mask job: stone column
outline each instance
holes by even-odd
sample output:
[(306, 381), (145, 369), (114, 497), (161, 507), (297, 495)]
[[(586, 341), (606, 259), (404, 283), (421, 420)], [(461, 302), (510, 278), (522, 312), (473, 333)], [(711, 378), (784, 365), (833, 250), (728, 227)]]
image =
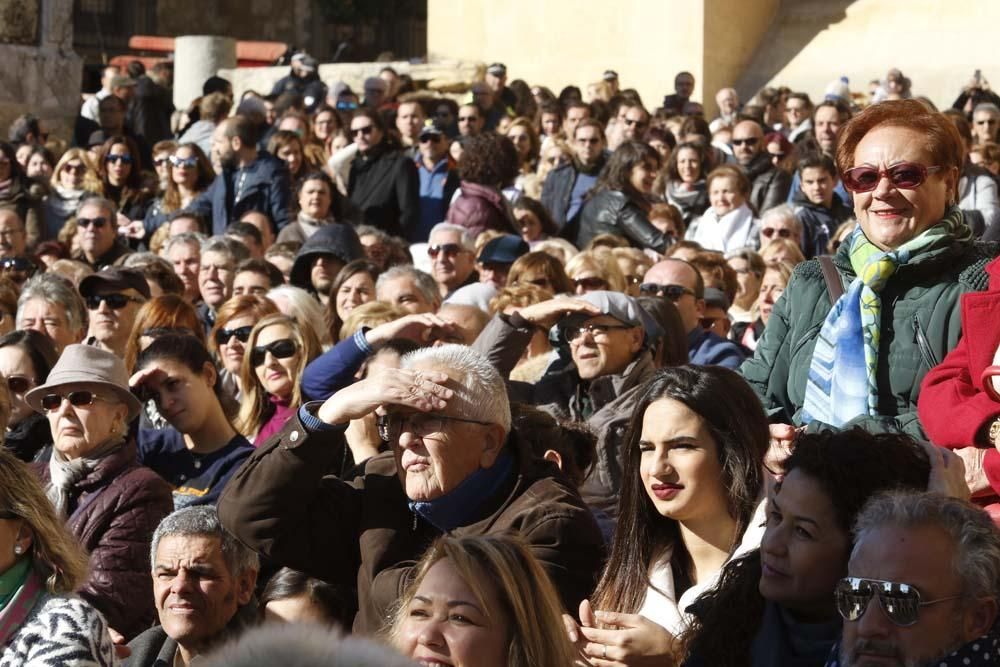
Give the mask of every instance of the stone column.
[(195, 35), (176, 37), (175, 45), (173, 103), (179, 109), (186, 109), (193, 100), (201, 96), (204, 82), (210, 77), (216, 75), (220, 69), (235, 67), (237, 63), (236, 52), (236, 40), (228, 37)]

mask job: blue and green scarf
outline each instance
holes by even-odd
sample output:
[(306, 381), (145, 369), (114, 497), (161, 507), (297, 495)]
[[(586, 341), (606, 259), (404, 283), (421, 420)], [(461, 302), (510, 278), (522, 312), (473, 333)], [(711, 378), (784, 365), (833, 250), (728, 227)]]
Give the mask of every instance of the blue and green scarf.
[(873, 416), (878, 414), (878, 389), (876, 381), (882, 308), (881, 292), (898, 268), (920, 254), (946, 247), (954, 243), (971, 242), (973, 232), (964, 221), (960, 208), (951, 207), (940, 222), (894, 250), (884, 252), (868, 240), (859, 225), (848, 240), (850, 261), (856, 277), (828, 314), (821, 328), (813, 354), (808, 375), (801, 421), (805, 423), (817, 421), (838, 427), (861, 415)]

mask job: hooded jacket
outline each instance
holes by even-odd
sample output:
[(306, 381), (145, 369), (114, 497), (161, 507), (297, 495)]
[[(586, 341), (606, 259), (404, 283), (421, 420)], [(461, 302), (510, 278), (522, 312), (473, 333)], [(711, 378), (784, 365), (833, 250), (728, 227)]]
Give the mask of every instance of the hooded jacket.
[(293, 285), (314, 293), (310, 275), (313, 260), (316, 256), (328, 254), (332, 255), (346, 264), (356, 259), (364, 257), (364, 252), (357, 234), (354, 228), (347, 224), (335, 223), (320, 227), (302, 246), (297, 253), (290, 273), (289, 282)]

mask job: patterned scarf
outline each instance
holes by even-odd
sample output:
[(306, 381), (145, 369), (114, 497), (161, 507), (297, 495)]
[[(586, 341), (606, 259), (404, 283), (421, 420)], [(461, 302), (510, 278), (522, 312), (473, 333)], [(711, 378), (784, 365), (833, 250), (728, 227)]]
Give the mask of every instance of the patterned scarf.
[(82, 457), (71, 459), (54, 447), (49, 463), (50, 481), (46, 489), (46, 494), (61, 517), (65, 519), (69, 517), (69, 509), (75, 492), (74, 488), (77, 483), (91, 473), (97, 466), (102, 458), (120, 448), (125, 442), (119, 437), (113, 437)]
[(816, 343), (808, 375), (801, 419), (803, 423), (819, 421), (839, 428), (858, 415), (878, 415), (878, 388), (876, 382), (882, 308), (881, 292), (898, 268), (920, 254), (972, 240), (972, 231), (964, 221), (960, 209), (952, 206), (940, 222), (894, 250), (883, 251), (869, 241), (859, 225), (848, 240), (850, 261), (856, 277), (845, 293), (832, 308), (824, 321)]

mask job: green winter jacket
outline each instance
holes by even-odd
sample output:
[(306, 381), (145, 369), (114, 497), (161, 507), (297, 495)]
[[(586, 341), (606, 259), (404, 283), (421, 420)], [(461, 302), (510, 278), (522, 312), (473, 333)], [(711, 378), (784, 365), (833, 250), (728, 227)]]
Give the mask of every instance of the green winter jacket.
[[(917, 400), (922, 379), (957, 344), (961, 331), (959, 296), (964, 292), (986, 290), (988, 279), (983, 267), (1000, 252), (1000, 243), (957, 244), (918, 255), (899, 268), (882, 292), (882, 318), (878, 368), (879, 416), (860, 416), (844, 427), (857, 425), (874, 432), (901, 431), (921, 439), (927, 439), (917, 417)], [(798, 264), (786, 289), (775, 305), (764, 333), (753, 356), (742, 365), (740, 371), (761, 399), (773, 423), (800, 425), (807, 377), (818, 334), (832, 304), (818, 259)], [(845, 290), (855, 278), (846, 243), (833, 258)], [(810, 430), (828, 426), (813, 421)]]

